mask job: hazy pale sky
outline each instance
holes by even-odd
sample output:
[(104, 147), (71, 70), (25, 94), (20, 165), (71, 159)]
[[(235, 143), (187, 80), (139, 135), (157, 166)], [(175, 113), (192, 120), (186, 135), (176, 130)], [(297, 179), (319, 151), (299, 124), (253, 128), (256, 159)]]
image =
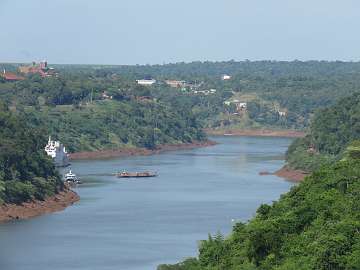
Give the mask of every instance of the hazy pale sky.
[(217, 61), (228, 60), (294, 60), (360, 60), (360, 0), (100, 0), (0, 0), (0, 62), (28, 62), (35, 60), (47, 59), (51, 63), (118, 64), (148, 64), (203, 60)]

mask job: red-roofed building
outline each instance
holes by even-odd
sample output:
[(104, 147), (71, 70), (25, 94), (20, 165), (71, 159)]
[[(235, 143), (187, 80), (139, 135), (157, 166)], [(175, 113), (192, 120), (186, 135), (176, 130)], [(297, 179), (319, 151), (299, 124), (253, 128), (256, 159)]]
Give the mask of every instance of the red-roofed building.
[(26, 79), (23, 77), (19, 76), (14, 73), (9, 72), (8, 73), (5, 69), (2, 74), (2, 77), (7, 81), (20, 81)]
[(57, 76), (57, 74), (53, 68), (49, 68), (47, 63), (48, 62), (44, 61), (37, 64), (34, 61), (31, 66), (21, 66), (19, 67), (19, 71), (24, 74), (38, 74), (42, 77), (46, 77)]

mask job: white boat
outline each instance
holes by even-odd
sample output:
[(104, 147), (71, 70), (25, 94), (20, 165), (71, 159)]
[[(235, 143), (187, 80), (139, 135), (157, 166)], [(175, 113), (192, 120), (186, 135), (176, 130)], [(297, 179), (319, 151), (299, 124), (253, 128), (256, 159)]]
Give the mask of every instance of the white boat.
[(81, 182), (76, 175), (77, 174), (74, 174), (71, 170), (71, 168), (64, 176), (64, 181), (69, 183), (80, 184)]

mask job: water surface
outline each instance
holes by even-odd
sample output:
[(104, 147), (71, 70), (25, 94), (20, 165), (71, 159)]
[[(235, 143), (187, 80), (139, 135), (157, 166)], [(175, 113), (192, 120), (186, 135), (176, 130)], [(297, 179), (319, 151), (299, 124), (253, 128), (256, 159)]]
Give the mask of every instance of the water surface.
[[(82, 177), (84, 184), (76, 190), (82, 198), (80, 202), (62, 212), (55, 213), (24, 221), (18, 221), (0, 225), (0, 269), (9, 270), (103, 270), (144, 270), (155, 269), (159, 263), (174, 263), (188, 256), (197, 256), (197, 240), (206, 239), (209, 232), (214, 233), (218, 232), (230, 233), (234, 220), (245, 221), (252, 217), (260, 203), (270, 203), (288, 190), (292, 184), (274, 176), (258, 176), (259, 171), (275, 171), (283, 165), (283, 155), (292, 139), (283, 138), (238, 137), (215, 137), (220, 144), (212, 147), (164, 153), (160, 155), (134, 157), (96, 161), (79, 161), (72, 164), (73, 171)], [(132, 179), (120, 180), (110, 174), (123, 169), (131, 171), (151, 170), (160, 173), (158, 178)]]

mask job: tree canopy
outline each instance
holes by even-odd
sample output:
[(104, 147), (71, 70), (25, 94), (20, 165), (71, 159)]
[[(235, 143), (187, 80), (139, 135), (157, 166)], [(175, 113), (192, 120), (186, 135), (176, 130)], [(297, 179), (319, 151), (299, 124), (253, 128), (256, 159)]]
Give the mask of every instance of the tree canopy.
[(27, 125), (25, 119), (11, 113), (3, 103), (0, 103), (0, 199), (0, 203), (20, 203), (31, 200), (36, 199), (42, 200), (49, 196), (53, 195), (63, 188), (63, 183), (50, 158), (47, 157), (43, 149), (46, 142), (42, 129), (33, 129)]

